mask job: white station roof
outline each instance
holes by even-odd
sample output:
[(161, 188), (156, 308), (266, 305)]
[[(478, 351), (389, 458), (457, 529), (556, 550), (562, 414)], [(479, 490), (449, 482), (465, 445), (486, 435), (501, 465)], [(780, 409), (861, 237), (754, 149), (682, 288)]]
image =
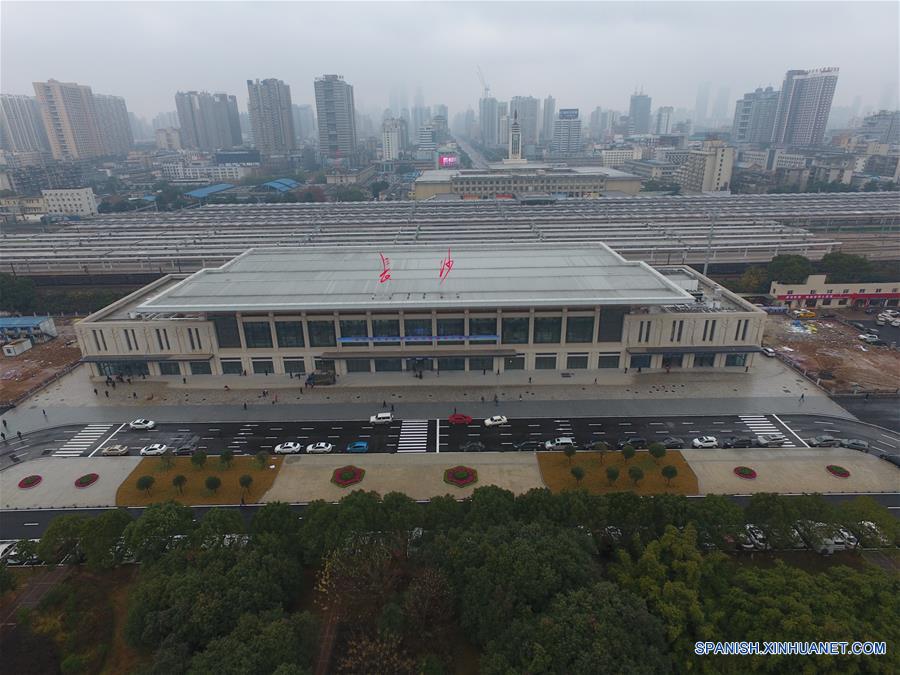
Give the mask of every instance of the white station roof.
[[(392, 310), (402, 309), (589, 306), (600, 305), (657, 305), (693, 302), (691, 295), (643, 262), (627, 261), (603, 244), (573, 247), (524, 246), (510, 245), (487, 248), (451, 247), (452, 266), (442, 282), (440, 273), (449, 250), (432, 246), (377, 249), (370, 247), (252, 249), (220, 267), (202, 270), (139, 304), (138, 312), (218, 312)], [(383, 281), (382, 253), (388, 259), (389, 279)]]

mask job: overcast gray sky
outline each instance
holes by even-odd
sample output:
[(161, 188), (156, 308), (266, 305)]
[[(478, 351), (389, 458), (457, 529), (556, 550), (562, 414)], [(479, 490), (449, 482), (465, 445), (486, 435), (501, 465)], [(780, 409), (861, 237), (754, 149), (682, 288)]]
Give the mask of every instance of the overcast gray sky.
[(4, 2), (0, 3), (0, 84), (4, 93), (33, 93), (32, 82), (52, 78), (90, 85), (95, 92), (125, 96), (129, 109), (148, 118), (161, 111), (174, 110), (173, 94), (178, 90), (194, 89), (234, 93), (245, 110), (248, 78), (277, 77), (290, 84), (294, 103), (313, 103), (313, 78), (324, 73), (341, 73), (355, 88), (357, 106), (367, 111), (386, 108), (391, 88), (405, 84), (411, 104), (417, 84), (421, 86), (426, 104), (447, 103), (451, 115), (477, 103), (481, 88), (475, 67), (480, 65), (495, 95), (502, 100), (515, 95), (556, 96), (558, 107), (627, 109), (628, 95), (641, 84), (656, 105), (693, 108), (698, 82), (711, 81), (711, 105), (719, 85), (730, 87), (729, 115), (740, 93), (768, 83), (778, 88), (786, 69), (838, 66), (841, 72), (834, 105), (848, 105), (858, 94), (865, 105), (878, 106), (888, 86), (898, 86), (898, 2), (573, 2), (406, 2), (402, 3), (296, 2)]

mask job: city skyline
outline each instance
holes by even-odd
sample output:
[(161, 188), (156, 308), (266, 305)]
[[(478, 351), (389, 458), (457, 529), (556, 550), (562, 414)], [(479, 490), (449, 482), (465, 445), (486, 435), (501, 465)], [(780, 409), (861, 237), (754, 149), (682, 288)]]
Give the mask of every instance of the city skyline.
[[(113, 4), (8, 2), (3, 4), (2, 91), (9, 94), (31, 94), (31, 82), (51, 79), (81, 83), (126, 99), (128, 110), (148, 120), (170, 109), (175, 91), (201, 90), (237, 94), (240, 110), (247, 111), (246, 79), (278, 78), (291, 87), (294, 103), (314, 103), (313, 80), (324, 72), (337, 72), (353, 83), (359, 112), (372, 113), (404, 99), (410, 111), (420, 95), (426, 105), (448, 104), (451, 116), (477, 106), (483, 90), (476, 71), (480, 65), (496, 99), (507, 102), (516, 96), (555, 97), (558, 106), (592, 110), (596, 107), (627, 111), (630, 94), (640, 87), (659, 105), (693, 110), (698, 86), (711, 81), (710, 109), (721, 89), (729, 91), (726, 119), (733, 115), (735, 102), (744, 92), (771, 85), (778, 88), (787, 69), (837, 66), (842, 70), (833, 104), (846, 107), (859, 95), (865, 107), (880, 108), (884, 100), (896, 106), (898, 7), (892, 3), (786, 3), (761, 7), (761, 3), (647, 3), (636, 7), (605, 3), (577, 3), (576, 21), (547, 3), (528, 3), (529, 12), (510, 12), (508, 3), (430, 3), (417, 7), (417, 25), (432, 25), (425, 35), (403, 30), (403, 21), (384, 22), (395, 15), (385, 3), (353, 4), (355, 18), (341, 43), (356, 48), (336, 49), (326, 26), (346, 15), (348, 2), (330, 6), (319, 3), (252, 3), (256, 21), (240, 21), (248, 3), (229, 3), (228, 22), (208, 18), (211, 3), (166, 3), (165, 26), (154, 3)], [(749, 58), (735, 47), (731, 26), (739, 26), (741, 36), (765, 30), (771, 47)], [(628, 53), (627, 67), (604, 70), (601, 78), (596, 75), (597, 44), (609, 52)], [(85, 47), (62, 58), (56, 49), (72, 26), (79, 26)], [(185, 62), (165, 45), (182, 41), (215, 57)], [(864, 23), (867, 40), (858, 46), (827, 38), (839, 30), (841, 35)], [(23, 29), (50, 6), (60, 17), (40, 33)], [(298, 28), (292, 18), (302, 19), (296, 57), (278, 36)], [(781, 28), (802, 20), (805, 30), (790, 32), (790, 40), (771, 39)], [(634, 54), (634, 41), (652, 39), (655, 47), (647, 57)], [(112, 24), (147, 27), (147, 33), (107, 30)], [(540, 35), (541, 49), (528, 51), (515, 47)], [(388, 32), (360, 29), (358, 25), (382, 26)], [(383, 44), (382, 35), (397, 36), (394, 44)], [(252, 26), (265, 26), (265, 33), (252, 33)], [(224, 44), (240, 44), (245, 48), (226, 50)], [(364, 57), (377, 47), (379, 59)], [(597, 79), (596, 90), (584, 84)], [(205, 21), (193, 20), (203, 11)], [(563, 68), (571, 77), (559, 78)]]

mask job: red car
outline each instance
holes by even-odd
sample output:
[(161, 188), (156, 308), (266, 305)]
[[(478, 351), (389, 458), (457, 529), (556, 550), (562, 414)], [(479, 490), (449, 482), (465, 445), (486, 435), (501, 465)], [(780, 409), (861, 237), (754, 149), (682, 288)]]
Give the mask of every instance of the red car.
[(447, 419), (451, 425), (467, 425), (472, 423), (472, 417), (464, 414), (458, 413), (454, 413)]

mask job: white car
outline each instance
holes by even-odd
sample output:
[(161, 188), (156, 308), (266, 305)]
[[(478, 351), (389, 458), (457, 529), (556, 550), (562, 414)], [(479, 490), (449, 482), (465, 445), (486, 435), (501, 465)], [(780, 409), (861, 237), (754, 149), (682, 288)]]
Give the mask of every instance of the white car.
[(146, 419), (137, 419), (129, 422), (129, 428), (133, 430), (149, 430), (154, 429), (156, 425), (155, 421), (150, 420)]
[(168, 450), (167, 445), (163, 444), (152, 444), (145, 447), (140, 450), (140, 456), (153, 456), (162, 455)]
[(377, 425), (384, 425), (392, 423), (394, 421), (394, 417), (392, 412), (381, 412), (374, 415), (369, 418), (370, 424)]
[(555, 439), (546, 441), (544, 445), (545, 449), (549, 451), (552, 450), (564, 450), (570, 447), (574, 447), (575, 445), (574, 440), (569, 437), (560, 437)]
[(319, 443), (309, 444), (306, 448), (306, 452), (312, 454), (327, 453), (331, 453), (333, 449), (333, 445), (331, 443), (323, 442), (317, 442)]
[(499, 415), (495, 415), (484, 420), (484, 426), (489, 427), (503, 425), (507, 424), (508, 420), (506, 416)]
[(100, 454), (103, 456), (122, 456), (128, 454), (128, 447), (125, 445), (118, 445), (114, 445), (108, 446), (102, 449)]
[(714, 448), (718, 447), (718, 442), (715, 436), (701, 436), (692, 440), (692, 448)]
[(302, 445), (298, 442), (286, 442), (276, 446), (273, 451), (277, 454), (290, 454), (299, 453), (302, 449)]
[(773, 349), (769, 347), (763, 347), (762, 350), (763, 354), (767, 357), (772, 358), (776, 356), (776, 351)]
[(871, 333), (867, 333), (865, 334), (861, 334), (857, 336), (859, 340), (869, 343), (877, 341), (880, 339), (879, 336)]
[(761, 529), (753, 524), (746, 524), (745, 528), (747, 536), (756, 550), (770, 550), (770, 546), (765, 535)]

